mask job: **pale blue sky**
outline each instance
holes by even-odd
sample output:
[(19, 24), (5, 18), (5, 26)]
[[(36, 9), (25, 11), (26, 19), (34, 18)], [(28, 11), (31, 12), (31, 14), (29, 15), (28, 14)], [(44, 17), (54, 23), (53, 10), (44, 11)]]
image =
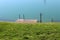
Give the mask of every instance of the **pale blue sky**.
[(23, 18), (22, 14), (23, 15), (24, 14), (26, 18), (37, 19), (39, 20), (39, 17), (40, 11), (43, 15), (43, 21), (51, 21), (49, 20), (53, 17), (56, 21), (56, 19), (59, 20), (60, 20), (60, 0), (46, 0), (46, 3), (44, 5), (44, 0), (0, 0), (0, 18), (5, 19), (9, 19), (14, 20), (18, 19), (18, 15), (21, 14), (21, 18)]

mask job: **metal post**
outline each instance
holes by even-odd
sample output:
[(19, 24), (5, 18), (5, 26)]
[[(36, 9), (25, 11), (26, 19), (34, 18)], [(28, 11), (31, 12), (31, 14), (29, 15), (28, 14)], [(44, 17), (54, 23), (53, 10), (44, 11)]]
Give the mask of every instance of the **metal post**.
[(44, 0), (44, 4), (46, 4), (46, 0)]
[(52, 23), (54, 21), (52, 17), (51, 20)]
[(42, 13), (40, 13), (40, 23), (42, 23)]
[(19, 20), (20, 18), (20, 13), (19, 15)]
[(25, 21), (25, 17), (23, 13), (23, 18)]

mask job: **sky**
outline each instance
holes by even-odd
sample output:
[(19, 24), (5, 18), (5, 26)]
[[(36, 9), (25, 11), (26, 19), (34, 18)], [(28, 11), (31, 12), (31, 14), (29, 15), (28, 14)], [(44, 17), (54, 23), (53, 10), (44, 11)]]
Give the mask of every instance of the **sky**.
[(60, 8), (60, 4), (59, 6), (60, 2), (60, 0), (46, 0), (46, 4), (44, 1), (45, 0), (0, 0), (0, 19), (9, 19), (14, 20), (18, 19), (18, 15), (21, 14), (21, 18), (23, 18), (22, 14), (23, 15), (24, 13), (25, 17), (25, 18), (29, 19), (27, 18), (34, 19), (38, 19), (39, 21), (39, 14), (42, 13), (43, 15), (43, 21), (50, 21), (52, 17), (53, 18), (54, 18), (55, 21), (56, 19), (59, 20), (60, 20), (60, 10), (59, 12)]

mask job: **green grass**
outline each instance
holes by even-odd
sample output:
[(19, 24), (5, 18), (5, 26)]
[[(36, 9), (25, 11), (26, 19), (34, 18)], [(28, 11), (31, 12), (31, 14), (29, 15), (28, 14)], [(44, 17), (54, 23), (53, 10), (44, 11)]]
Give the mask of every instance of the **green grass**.
[(10, 22), (12, 23), (6, 22), (0, 22), (0, 40), (60, 40), (60, 23), (43, 23), (29, 24), (25, 24), (23, 23), (24, 24), (19, 23), (21, 24), (17, 23), (14, 23)]

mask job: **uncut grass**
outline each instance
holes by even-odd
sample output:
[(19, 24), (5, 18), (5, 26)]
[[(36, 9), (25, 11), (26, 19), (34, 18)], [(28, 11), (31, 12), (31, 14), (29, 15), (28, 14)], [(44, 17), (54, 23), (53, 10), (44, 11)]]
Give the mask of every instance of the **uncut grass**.
[(29, 24), (23, 24), (19, 23), (21, 24), (17, 23), (13, 23), (5, 22), (0, 22), (0, 40), (60, 40), (60, 23), (49, 23), (45, 24), (47, 23), (43, 23)]

